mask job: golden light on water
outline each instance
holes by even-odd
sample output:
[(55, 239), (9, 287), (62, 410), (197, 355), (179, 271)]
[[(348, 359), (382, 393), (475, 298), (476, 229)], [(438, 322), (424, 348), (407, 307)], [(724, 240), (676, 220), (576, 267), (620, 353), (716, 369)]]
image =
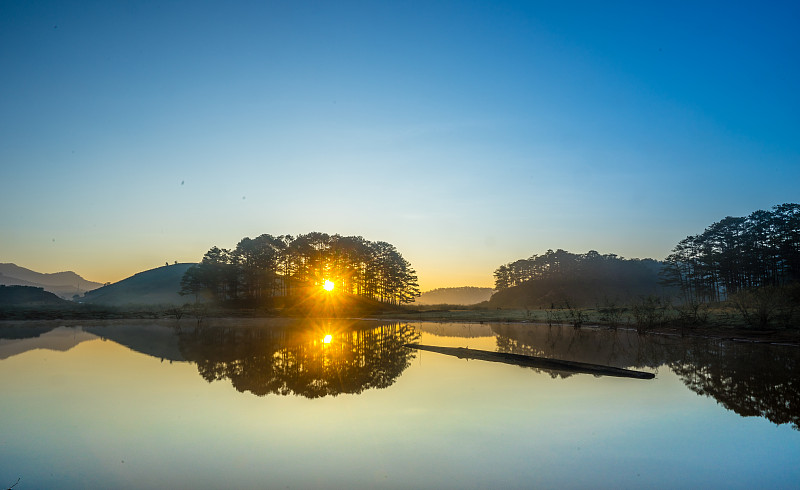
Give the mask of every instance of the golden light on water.
[(331, 342), (332, 338), (332, 335), (328, 334), (326, 334), (323, 339), (323, 343), (327, 344)]
[(323, 289), (327, 291), (331, 291), (334, 289), (335, 285), (332, 281), (329, 280), (325, 280), (323, 285)]

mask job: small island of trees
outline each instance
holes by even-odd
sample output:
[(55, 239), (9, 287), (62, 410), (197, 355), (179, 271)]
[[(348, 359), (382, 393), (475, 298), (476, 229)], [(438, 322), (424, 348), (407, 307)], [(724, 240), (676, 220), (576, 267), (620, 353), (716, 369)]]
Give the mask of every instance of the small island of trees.
[(380, 241), (374, 243), (359, 236), (344, 236), (313, 232), (295, 237), (289, 235), (275, 236), (263, 234), (255, 238), (243, 238), (233, 250), (211, 247), (199, 264), (188, 269), (181, 282), (181, 293), (185, 295), (209, 294), (216, 302), (235, 305), (271, 305), (305, 297), (309, 290), (321, 288), (329, 280), (338, 294), (344, 294), (384, 304), (397, 305), (411, 302), (420, 294), (415, 271), (392, 244)]
[(593, 250), (581, 255), (558, 249), (502, 265), (494, 271), (496, 293), (491, 300), (492, 304), (521, 307), (529, 305), (542, 306), (567, 302), (580, 306), (592, 305), (604, 297), (629, 300), (640, 295), (659, 294), (663, 291), (659, 283), (659, 272), (663, 266), (653, 259), (626, 259), (613, 254), (600, 254)]
[[(709, 226), (702, 233), (682, 239), (663, 261), (648, 259), (625, 259), (613, 254), (602, 255), (594, 251), (583, 254), (575, 254), (560, 249), (502, 265), (494, 271), (496, 293), (490, 300), (490, 306), (520, 308), (565, 308), (573, 324), (582, 324), (586, 313), (574, 309), (594, 306), (601, 315), (600, 322), (612, 311), (612, 323), (617, 322), (621, 313), (629, 309), (649, 326), (668, 320), (668, 310), (673, 306), (679, 322), (702, 323), (707, 320), (709, 306), (732, 308), (740, 314), (747, 325), (763, 328), (779, 325), (796, 327), (800, 301), (800, 204), (787, 203), (772, 207), (771, 211), (758, 210), (745, 217), (727, 217)], [(722, 323), (730, 323), (730, 318), (722, 314)]]

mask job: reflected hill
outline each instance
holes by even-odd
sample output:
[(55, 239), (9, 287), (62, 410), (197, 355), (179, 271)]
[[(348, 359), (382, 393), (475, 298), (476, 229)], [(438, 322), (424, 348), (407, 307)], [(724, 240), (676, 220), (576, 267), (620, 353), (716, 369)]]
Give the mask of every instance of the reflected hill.
[[(211, 324), (203, 324), (157, 321), (142, 324), (120, 321), (70, 327), (58, 322), (27, 322), (0, 324), (0, 360), (35, 349), (68, 350), (85, 341), (100, 338), (107, 339), (156, 358), (196, 363), (199, 374), (208, 381), (228, 380), (236, 390), (257, 395), (296, 395), (311, 398), (359, 393), (391, 386), (408, 367), (415, 351), (402, 346), (419, 341), (419, 330), (407, 323), (347, 321), (343, 320), (239, 319), (213, 319)], [(449, 337), (495, 335), (498, 352), (529, 355), (632, 369), (669, 367), (687, 387), (699, 395), (711, 397), (724, 407), (742, 416), (759, 416), (778, 424), (788, 423), (800, 431), (800, 349), (794, 347), (721, 341), (712, 339), (651, 335), (640, 336), (633, 330), (577, 329), (567, 326), (500, 324), (467, 326), (462, 324), (447, 325), (424, 323), (419, 328)], [(571, 373), (527, 368), (556, 377), (568, 378)]]
[(490, 325), (486, 324), (454, 323), (422, 322), (415, 327), (422, 332), (442, 337), (472, 338), (481, 337), (491, 337), (495, 335)]
[(180, 351), (178, 343), (178, 338), (173, 328), (165, 326), (166, 322), (155, 322), (147, 324), (137, 323), (132, 324), (127, 322), (122, 323), (116, 322), (109, 322), (99, 326), (84, 327), (85, 331), (90, 332), (104, 340), (111, 340), (136, 352), (142, 353), (162, 360), (177, 361), (185, 361)]
[(341, 394), (357, 394), (369, 389), (390, 387), (408, 366), (415, 355), (402, 345), (418, 340), (419, 335), (412, 326), (400, 323), (368, 324), (332, 320), (328, 321), (307, 321), (283, 328), (235, 327), (198, 327), (178, 334), (180, 351), (185, 359), (196, 363), (201, 376), (209, 382), (228, 379), (238, 391), (252, 393), (258, 396), (275, 395), (297, 395), (309, 398), (316, 398)]
[(0, 360), (24, 353), (31, 350), (42, 349), (57, 351), (67, 351), (85, 341), (95, 339), (95, 335), (80, 328), (51, 325), (12, 325), (0, 325)]
[[(693, 337), (685, 338), (652, 335), (640, 336), (633, 330), (577, 329), (568, 326), (522, 325), (495, 324), (491, 326), (497, 337), (497, 351), (606, 365), (631, 369), (669, 367), (687, 387), (699, 395), (711, 397), (724, 407), (742, 416), (760, 416), (778, 425), (787, 423), (800, 430), (800, 358), (800, 350), (796, 347), (733, 342)], [(536, 370), (554, 377), (570, 377), (569, 373)]]
[(44, 322), (26, 321), (21, 323), (15, 322), (4, 322), (0, 323), (0, 339), (16, 339), (35, 338), (40, 336), (55, 329), (58, 325), (51, 322)]

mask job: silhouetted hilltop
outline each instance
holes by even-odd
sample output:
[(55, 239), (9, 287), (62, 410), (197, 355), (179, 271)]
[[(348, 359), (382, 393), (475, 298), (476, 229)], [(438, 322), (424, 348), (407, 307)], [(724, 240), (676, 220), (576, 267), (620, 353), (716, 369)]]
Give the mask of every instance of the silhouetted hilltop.
[(195, 263), (181, 263), (179, 264), (167, 265), (139, 273), (116, 283), (88, 292), (80, 301), (86, 303), (113, 306), (170, 304), (181, 305), (194, 302), (194, 297), (178, 295), (181, 288), (181, 279), (186, 271)]
[(10, 286), (0, 285), (0, 306), (29, 306), (52, 305), (67, 305), (71, 303), (60, 298), (54, 294), (37, 287), (23, 286)]
[(10, 263), (0, 263), (0, 285), (14, 285), (38, 287), (69, 300), (76, 294), (81, 294), (102, 287), (101, 283), (89, 281), (72, 271), (52, 273), (41, 273)]
[(493, 288), (469, 287), (452, 287), (448, 288), (438, 288), (430, 291), (424, 292), (415, 300), (414, 304), (425, 305), (445, 304), (458, 305), (472, 305), (489, 300), (493, 292)]

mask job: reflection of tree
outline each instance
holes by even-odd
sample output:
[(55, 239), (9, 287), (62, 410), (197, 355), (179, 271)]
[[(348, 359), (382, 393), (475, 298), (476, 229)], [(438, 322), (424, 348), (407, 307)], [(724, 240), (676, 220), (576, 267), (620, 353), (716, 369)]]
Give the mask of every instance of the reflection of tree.
[[(236, 327), (232, 328), (200, 328), (180, 335), (180, 348), (186, 359), (197, 363), (199, 374), (208, 381), (228, 379), (239, 392), (248, 391), (259, 396), (270, 394), (289, 395), (293, 394), (314, 398), (343, 393), (356, 394), (371, 388), (387, 388), (409, 366), (414, 354), (402, 345), (417, 340), (420, 336), (412, 327), (405, 324), (385, 324), (370, 328), (347, 327), (341, 323), (329, 323), (324, 325), (307, 325), (282, 329)], [(331, 335), (329, 342), (325, 342), (325, 335)]]
[(800, 370), (800, 360), (796, 349), (765, 345), (751, 345), (708, 340), (687, 351), (684, 358), (670, 363), (670, 367), (691, 390), (701, 395), (712, 397), (725, 408), (743, 416), (761, 416), (777, 424), (790, 423), (795, 429), (800, 430), (800, 379), (797, 375)]
[[(491, 327), (496, 334), (498, 351), (608, 365), (625, 368), (656, 368), (665, 364), (679, 376), (688, 388), (700, 395), (712, 397), (725, 408), (743, 416), (761, 416), (777, 424), (788, 423), (800, 431), (800, 379), (796, 374), (800, 369), (800, 353), (797, 348), (760, 344), (748, 344), (707, 339), (638, 335), (635, 331), (621, 330), (590, 330), (561, 326), (545, 326), (495, 325)], [(570, 374), (549, 372), (551, 376), (566, 377)]]
[[(622, 368), (657, 368), (661, 363), (650, 358), (646, 350), (647, 346), (634, 331), (620, 330), (598, 330), (576, 329), (571, 327), (538, 325), (530, 327), (515, 325), (498, 324), (491, 327), (495, 333), (498, 351), (517, 354), (612, 366)], [(573, 374), (547, 371), (553, 377), (568, 377)]]

